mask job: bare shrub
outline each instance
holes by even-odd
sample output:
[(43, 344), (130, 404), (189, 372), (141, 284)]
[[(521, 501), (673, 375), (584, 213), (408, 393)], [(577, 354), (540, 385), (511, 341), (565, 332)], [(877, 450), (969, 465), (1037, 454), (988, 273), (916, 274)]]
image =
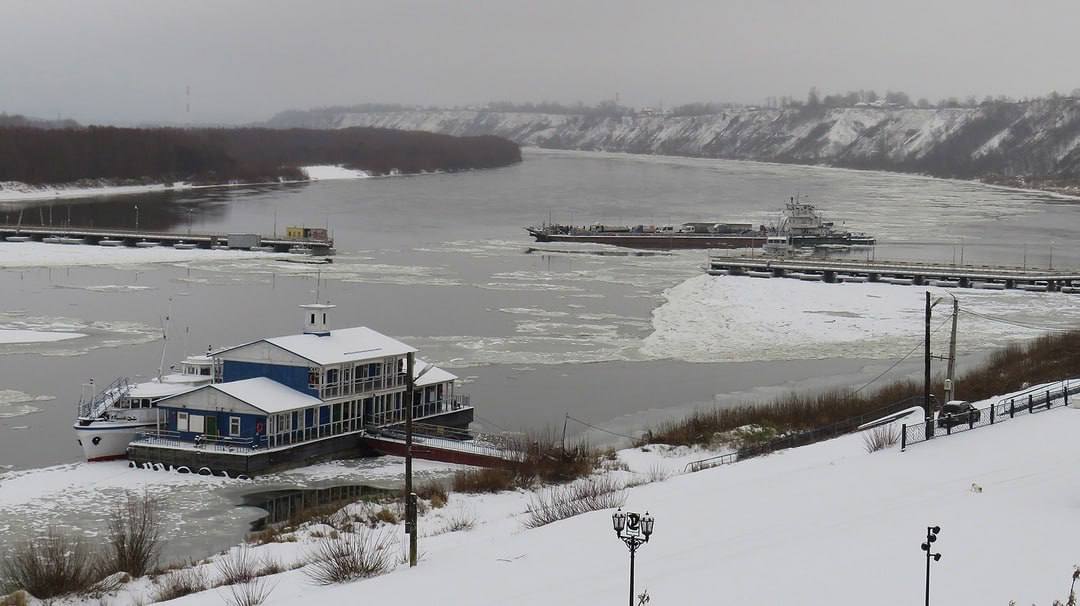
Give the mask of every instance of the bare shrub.
[(105, 566), (111, 572), (126, 572), (136, 577), (143, 576), (157, 565), (160, 552), (160, 502), (146, 492), (139, 496), (129, 492), (123, 502), (116, 505), (111, 512), (107, 528), (108, 554)]
[(228, 589), (228, 595), (223, 599), (228, 606), (258, 606), (264, 602), (270, 595), (275, 587), (269, 584), (264, 580), (259, 577), (250, 581), (239, 584), (230, 585)]
[(286, 571), (287, 569), (280, 560), (276, 559), (271, 556), (266, 556), (263, 560), (263, 562), (256, 572), (256, 576), (261, 577), (275, 575)]
[(247, 542), (257, 545), (265, 545), (271, 543), (284, 541), (280, 527), (274, 526), (268, 526), (265, 529), (251, 533), (247, 536)]
[(160, 582), (154, 598), (155, 602), (167, 601), (203, 591), (209, 588), (209, 584), (202, 570), (198, 568), (187, 568), (174, 571), (164, 576)]
[(431, 503), (431, 507), (436, 509), (445, 506), (449, 499), (447, 491), (445, 487), (442, 483), (433, 481), (420, 486), (417, 492), (419, 498), (427, 500)]
[(475, 516), (463, 510), (459, 510), (447, 518), (446, 532), (454, 532), (468, 530), (472, 529), (475, 525), (476, 521)]
[(865, 448), (868, 453), (872, 453), (893, 446), (898, 442), (900, 437), (899, 431), (893, 424), (887, 424), (876, 427), (864, 433), (863, 437)]
[(508, 470), (499, 468), (483, 468), (459, 471), (455, 473), (452, 482), (452, 490), (456, 492), (469, 493), (493, 493), (512, 489), (515, 485), (513, 473)]
[(656, 463), (651, 466), (646, 475), (646, 477), (649, 483), (663, 481), (667, 479), (671, 476), (671, 472), (658, 463)]
[(258, 564), (257, 559), (249, 546), (243, 545), (228, 552), (225, 556), (217, 560), (216, 567), (220, 576), (219, 580), (222, 585), (229, 585), (248, 583), (257, 577)]
[(375, 521), (391, 524), (397, 524), (399, 520), (397, 514), (387, 507), (383, 507), (373, 515)]
[(87, 592), (101, 578), (99, 560), (79, 535), (70, 536), (51, 526), (43, 537), (19, 541), (0, 563), (0, 586), (10, 590), (22, 589), (41, 600), (67, 594)]
[(600, 477), (587, 479), (563, 486), (552, 488), (534, 495), (527, 510), (528, 517), (525, 522), (526, 527), (535, 528), (592, 511), (621, 507), (625, 502), (625, 492), (620, 484), (611, 478)]
[(337, 539), (329, 539), (322, 541), (312, 555), (311, 560), (304, 572), (315, 584), (325, 585), (347, 582), (354, 579), (375, 576), (386, 572), (392, 568), (394, 560), (390, 547), (393, 543), (393, 534), (363, 530), (356, 533), (342, 535)]

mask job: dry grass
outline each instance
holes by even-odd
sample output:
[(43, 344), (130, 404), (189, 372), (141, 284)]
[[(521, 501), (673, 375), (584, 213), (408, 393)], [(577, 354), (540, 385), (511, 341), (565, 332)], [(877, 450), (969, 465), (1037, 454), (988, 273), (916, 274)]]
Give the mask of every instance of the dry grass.
[(143, 576), (157, 565), (161, 547), (160, 534), (160, 502), (147, 492), (139, 496), (129, 492), (124, 502), (116, 505), (112, 511), (108, 523), (106, 569), (111, 572), (125, 572), (137, 577)]
[(393, 565), (394, 559), (391, 547), (394, 543), (394, 534), (364, 530), (357, 533), (343, 535), (337, 539), (330, 539), (322, 541), (312, 555), (311, 560), (304, 572), (315, 584), (326, 585), (346, 582), (359, 578), (374, 576), (389, 571)]
[(518, 488), (529, 488), (539, 484), (561, 484), (590, 475), (601, 463), (603, 456), (584, 442), (575, 443), (564, 449), (560, 440), (552, 430), (544, 432), (534, 433), (509, 439), (505, 445), (507, 449), (522, 453), (522, 460), (506, 464), (504, 468), (478, 469), (456, 472), (451, 485), (452, 491), (468, 493), (497, 492)]
[(448, 493), (444, 485), (440, 482), (432, 482), (422, 484), (417, 491), (418, 497), (429, 501), (432, 507), (437, 509), (445, 506), (449, 499)]
[(469, 530), (475, 526), (476, 522), (475, 516), (463, 510), (459, 510), (447, 518), (447, 524), (445, 528), (445, 532), (453, 532)]
[(167, 573), (158, 584), (158, 589), (154, 597), (155, 602), (168, 601), (209, 589), (209, 584), (204, 574), (200, 568), (186, 568)]
[(224, 596), (224, 600), (227, 606), (258, 606), (267, 600), (275, 587), (260, 578), (256, 578), (243, 584), (230, 585), (228, 588), (228, 593)]
[(507, 469), (497, 468), (483, 468), (466, 470), (455, 472), (452, 481), (452, 488), (453, 492), (470, 493), (491, 493), (509, 490), (515, 487), (515, 478), (513, 473)]
[(0, 597), (0, 606), (27, 606), (28, 602), (28, 597), (26, 592), (20, 590), (5, 596)]
[(73, 593), (89, 592), (102, 577), (100, 561), (80, 535), (69, 535), (51, 526), (43, 537), (17, 542), (0, 562), (0, 587), (7, 591), (23, 590), (40, 599), (46, 599)]
[(225, 556), (216, 560), (216, 567), (219, 574), (219, 583), (225, 585), (230, 585), (246, 583), (250, 582), (259, 576), (258, 572), (259, 564), (253, 550), (247, 545), (243, 545), (230, 551)]
[[(848, 389), (836, 389), (813, 395), (790, 394), (767, 403), (748, 403), (737, 406), (698, 411), (683, 419), (665, 423), (649, 433), (644, 443), (663, 443), (677, 445), (709, 445), (719, 438), (728, 438), (727, 433), (744, 426), (761, 427), (761, 437), (766, 437), (764, 432), (787, 433), (820, 428), (879, 410), (886, 406), (915, 398), (914, 404), (921, 404), (923, 389), (921, 382), (904, 380), (891, 383), (877, 390), (856, 394)], [(1020, 389), (1027, 383), (1049, 382), (1080, 374), (1080, 330), (1039, 337), (1023, 345), (1011, 345), (993, 352), (984, 363), (960, 376), (957, 382), (960, 396), (967, 400), (977, 400)], [(938, 401), (943, 401), (941, 377), (934, 379)], [(740, 436), (745, 440), (753, 441), (753, 436)]]
[(552, 488), (534, 495), (527, 510), (528, 516), (524, 524), (531, 529), (592, 511), (621, 507), (625, 502), (626, 497), (622, 486), (612, 479), (605, 476), (578, 481), (568, 485)]
[(866, 450), (869, 454), (895, 445), (900, 440), (900, 430), (891, 424), (876, 427), (864, 433), (863, 438)]

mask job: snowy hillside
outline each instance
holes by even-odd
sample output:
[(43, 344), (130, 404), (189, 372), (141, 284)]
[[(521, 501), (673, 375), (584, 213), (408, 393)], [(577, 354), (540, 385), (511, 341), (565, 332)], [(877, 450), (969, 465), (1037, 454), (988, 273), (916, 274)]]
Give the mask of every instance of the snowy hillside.
[[(1048, 604), (1065, 596), (1073, 566), (1080, 558), (1075, 539), (1080, 535), (1080, 441), (1080, 410), (1065, 407), (908, 447), (867, 453), (859, 433), (693, 474), (682, 474), (685, 463), (705, 455), (683, 449), (629, 449), (617, 454), (627, 470), (606, 472), (618, 480), (645, 479), (646, 484), (626, 489), (626, 509), (655, 515), (655, 534), (637, 555), (637, 589), (647, 589), (654, 604), (832, 605), (839, 604), (907, 605), (922, 602), (925, 558), (919, 548), (929, 524), (942, 526), (936, 548), (944, 557), (934, 565), (933, 600), (939, 604)], [(524, 525), (530, 494), (509, 491), (495, 495), (451, 495), (448, 505), (421, 516), (420, 564), (415, 570), (400, 565), (382, 576), (331, 587), (315, 587), (301, 569), (271, 576), (273, 592), (264, 604), (392, 602), (451, 605), (587, 605), (626, 602), (628, 556), (626, 548), (613, 534), (610, 510), (597, 511), (531, 530)], [(300, 561), (319, 544), (311, 531), (295, 542), (273, 543), (255, 549), (286, 563)], [(222, 590), (211, 590), (178, 599), (175, 604), (216, 606), (222, 603)], [(124, 592), (109, 599), (112, 604), (130, 604), (134, 595)], [(136, 592), (154, 589), (143, 579), (127, 589)], [(472, 528), (453, 528), (453, 519), (471, 519)], [(401, 525), (387, 529), (400, 535)], [(213, 564), (203, 566), (213, 576)]]
[(1080, 101), (1066, 98), (949, 109), (822, 108), (808, 109), (739, 109), (711, 115), (682, 117), (658, 116), (632, 116), (608, 118), (594, 116), (455, 110), (355, 112), (336, 110), (289, 111), (274, 118), (266, 125), (276, 127), (342, 128), (352, 126), (370, 126), (463, 135), (495, 134), (525, 145), (561, 149), (597, 150), (786, 162), (917, 172), (946, 177), (975, 178), (989, 175), (1080, 178)]

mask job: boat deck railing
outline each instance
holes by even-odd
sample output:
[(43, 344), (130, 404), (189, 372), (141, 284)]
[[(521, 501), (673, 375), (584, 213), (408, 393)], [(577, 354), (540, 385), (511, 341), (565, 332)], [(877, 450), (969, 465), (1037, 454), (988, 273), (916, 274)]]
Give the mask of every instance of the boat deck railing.
[(224, 436), (197, 435), (192, 439), (184, 438), (180, 432), (169, 430), (149, 430), (139, 434), (132, 444), (157, 446), (218, 452), (235, 453), (240, 454), (267, 448), (267, 436), (240, 438)]

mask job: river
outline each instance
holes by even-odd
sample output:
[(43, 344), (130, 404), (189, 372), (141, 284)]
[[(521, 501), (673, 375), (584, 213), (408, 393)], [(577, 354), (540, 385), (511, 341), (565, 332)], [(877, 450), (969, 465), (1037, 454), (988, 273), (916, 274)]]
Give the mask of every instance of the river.
[[(86, 336), (59, 341), (0, 345), (0, 469), (22, 470), (77, 461), (81, 454), (69, 427), (81, 386), (92, 377), (101, 385), (122, 374), (136, 379), (154, 376), (162, 353), (161, 328), (168, 314), (167, 365), (206, 349), (300, 330), (299, 305), (319, 298), (337, 304), (333, 326), (365, 325), (418, 346), (422, 355), (457, 374), (477, 409), (477, 430), (561, 429), (566, 413), (604, 429), (586, 433), (593, 442), (609, 442), (700, 406), (768, 397), (788, 390), (867, 382), (905, 353), (921, 333), (921, 288), (872, 285), (892, 290), (864, 291), (870, 306), (848, 308), (842, 287), (777, 280), (702, 276), (703, 250), (639, 255), (592, 245), (533, 245), (522, 227), (543, 221), (665, 224), (697, 219), (772, 223), (788, 196), (805, 195), (835, 220), (879, 237), (879, 246), (846, 254), (886, 258), (1063, 267), (1080, 265), (1080, 208), (1074, 199), (917, 176), (721, 160), (527, 150), (522, 164), (489, 171), (198, 190), (0, 205), (11, 221), (22, 208), (23, 222), (132, 227), (138, 214), (139, 227), (183, 231), (282, 233), (287, 225), (330, 227), (339, 253), (331, 265), (307, 266), (263, 258), (88, 266), (10, 267), (0, 247), (0, 307), (0, 327), (75, 332)], [(1080, 305), (1064, 294), (964, 293), (973, 306), (1037, 326), (1066, 326), (1080, 318)], [(1038, 332), (989, 324), (965, 334), (962, 350), (967, 361), (998, 344)], [(784, 327), (828, 315), (810, 339)], [(889, 376), (915, 372), (921, 363), (910, 359)], [(702, 305), (708, 297), (726, 297), (727, 304)], [(588, 429), (575, 421), (568, 428), (574, 436)], [(845, 326), (846, 318), (858, 316), (863, 325)]]

